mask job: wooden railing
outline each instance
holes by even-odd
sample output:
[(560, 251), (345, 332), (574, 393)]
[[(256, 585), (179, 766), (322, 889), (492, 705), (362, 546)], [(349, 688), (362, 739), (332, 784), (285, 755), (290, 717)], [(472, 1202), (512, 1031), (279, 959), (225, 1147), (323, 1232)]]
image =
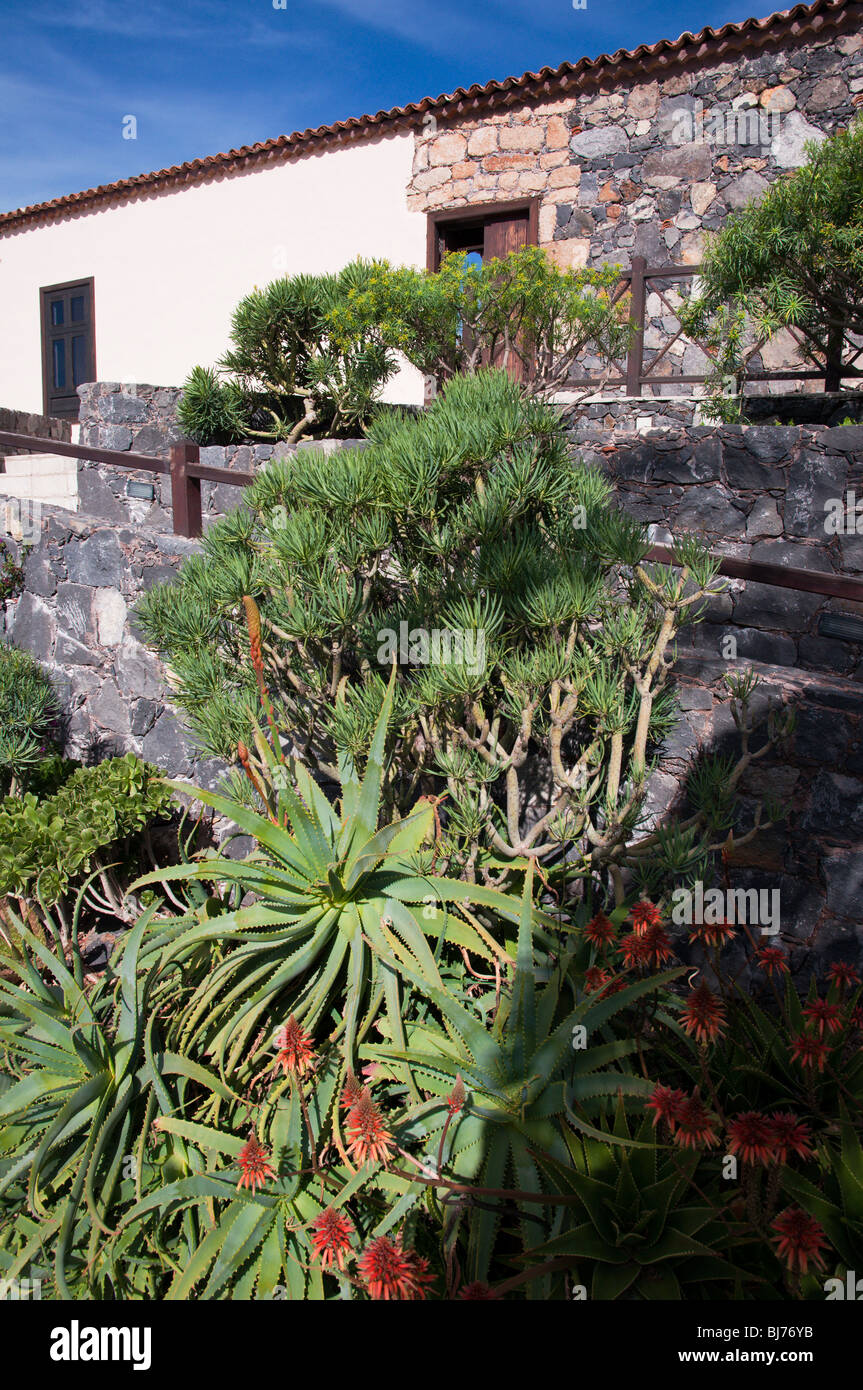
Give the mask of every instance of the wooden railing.
[[(127, 452), (114, 451), (0, 431), (0, 450), (4, 445), (32, 452), (43, 452), (78, 458), (134, 471), (143, 471), (170, 476), (174, 534), (190, 538), (200, 536), (202, 528), (201, 482), (227, 483), (239, 487), (251, 485), (255, 474), (200, 465), (198, 446), (187, 441), (171, 445), (169, 460)], [(831, 598), (863, 603), (863, 580), (849, 576), (833, 575), (780, 565), (717, 555), (721, 575), (788, 589), (815, 593)], [(679, 564), (670, 549), (654, 545), (646, 556), (649, 561), (674, 565)]]
[[(863, 603), (863, 579), (802, 569), (760, 561), (745, 560), (713, 553), (712, 558), (720, 561), (718, 573), (724, 577), (741, 579), (781, 588), (814, 593), (831, 598)], [(669, 548), (662, 546), (653, 546), (646, 556), (647, 560), (669, 565), (680, 565)]]
[[(658, 293), (669, 315), (678, 318), (678, 307), (667, 300), (661, 282), (665, 280), (682, 280), (695, 278), (700, 273), (701, 265), (687, 266), (670, 265), (648, 268), (645, 258), (637, 256), (632, 259), (632, 269), (622, 272), (620, 282), (612, 298), (615, 303), (627, 293), (631, 295), (629, 315), (636, 325), (636, 330), (625, 362), (611, 362), (611, 367), (617, 369), (619, 375), (610, 377), (600, 374), (569, 379), (568, 385), (574, 387), (602, 385), (603, 389), (625, 387), (627, 397), (641, 397), (645, 386), (692, 385), (705, 383), (708, 372), (659, 376), (656, 370), (677, 340), (687, 337), (681, 327), (670, 335), (655, 355), (646, 361), (644, 343), (647, 296), (651, 289)], [(775, 381), (826, 380), (827, 369), (801, 368), (797, 369), (747, 372), (747, 382)], [(705, 344), (687, 338), (710, 358), (714, 355)], [(845, 365), (850, 369), (863, 353), (862, 347)]]
[(0, 431), (0, 451), (5, 446), (21, 450), (72, 457), (134, 471), (143, 471), (170, 476), (174, 534), (186, 537), (198, 537), (202, 531), (201, 482), (228, 483), (240, 487), (248, 486), (254, 479), (254, 474), (222, 468), (201, 465), (198, 445), (188, 442), (171, 444), (169, 459), (79, 445), (32, 436)]

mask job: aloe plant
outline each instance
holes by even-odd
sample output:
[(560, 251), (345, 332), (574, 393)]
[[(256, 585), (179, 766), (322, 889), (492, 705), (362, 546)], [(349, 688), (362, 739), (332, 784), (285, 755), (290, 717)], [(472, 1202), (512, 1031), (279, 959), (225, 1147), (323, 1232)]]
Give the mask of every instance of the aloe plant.
[(268, 804), (268, 815), (221, 795), (198, 789), (194, 794), (256, 840), (256, 848), (244, 861), (211, 854), (184, 865), (152, 872), (133, 886), (198, 880), (252, 895), (253, 902), (200, 914), (194, 925), (184, 920), (161, 928), (165, 941), (162, 966), (193, 963), (206, 947), (208, 966), (174, 1024), (173, 1034), (185, 1050), (202, 1049), (239, 1083), (261, 1062), (272, 1028), (291, 1012), (309, 1028), (328, 1025), (330, 1042), (342, 1041), (347, 1064), (384, 1005), (393, 1037), (404, 1046), (398, 975), (382, 958), (389, 944), (389, 928), (420, 952), (428, 935), (486, 958), (506, 956), (504, 948), (466, 904), (510, 922), (518, 921), (518, 901), (495, 889), (435, 876), (427, 871), (422, 848), (434, 835), (434, 805), (422, 798), (404, 819), (379, 826), (386, 735), (395, 691), (392, 679), (381, 705), (363, 777), (347, 755), (340, 756), (341, 802), (334, 806), (301, 762), (281, 756), (259, 735), (257, 742), (268, 786), (257, 782)]
[[(388, 929), (387, 963), (432, 1004), (444, 1027), (433, 1016), (407, 1029), (407, 1048), (394, 1038), (387, 1046), (367, 1045), (362, 1055), (395, 1064), (394, 1074), (439, 1098), (451, 1094), (459, 1079), (468, 1096), (445, 1155), (443, 1143), (448, 1107), (439, 1100), (419, 1101), (406, 1112), (401, 1133), (425, 1138), (431, 1152), (446, 1158), (448, 1173), (457, 1184), (469, 1183), (494, 1192), (513, 1187), (523, 1194), (547, 1194), (553, 1199), (536, 1207), (528, 1198), (517, 1203), (523, 1243), (534, 1242), (538, 1226), (549, 1234), (559, 1221), (543, 1162), (568, 1163), (570, 1126), (596, 1134), (589, 1118), (622, 1095), (646, 1099), (651, 1084), (623, 1068), (638, 1046), (633, 1038), (615, 1038), (605, 1029), (609, 1021), (644, 995), (661, 988), (683, 972), (678, 969), (642, 979), (605, 998), (590, 995), (568, 1008), (562, 997), (570, 956), (536, 967), (533, 929), (533, 863), (525, 874), (516, 955), (509, 988), (489, 1019), (468, 1008), (445, 984), (431, 951), (423, 940), (418, 950)], [(481, 1204), (470, 1208), (467, 1260), (470, 1280), (487, 1280), (501, 1211)], [(545, 1280), (532, 1289), (533, 1296), (548, 1296)], [(542, 988), (537, 980), (540, 973), (549, 977)]]
[(598, 1139), (585, 1135), (569, 1140), (570, 1160), (563, 1164), (544, 1158), (542, 1162), (547, 1178), (578, 1198), (578, 1205), (566, 1207), (566, 1229), (524, 1253), (523, 1262), (538, 1265), (549, 1263), (568, 1270), (577, 1283), (589, 1284), (589, 1294), (592, 1299), (613, 1300), (621, 1297), (661, 1300), (703, 1296), (700, 1286), (718, 1281), (734, 1281), (743, 1273), (717, 1252), (717, 1246), (728, 1250), (737, 1240), (732, 1223), (720, 1219), (715, 1208), (698, 1196), (691, 1183), (701, 1160), (699, 1153), (684, 1155), (656, 1145), (649, 1116), (632, 1132), (622, 1105), (618, 1107), (613, 1125), (607, 1123)]
[[(0, 951), (0, 1038), (10, 1072), (18, 1078), (0, 1095), (0, 1120), (4, 1125), (0, 1175), (0, 1263), (5, 1278), (16, 1277), (47, 1250), (52, 1253), (54, 1284), (60, 1298), (114, 1296), (118, 1271), (103, 1256), (104, 1238), (116, 1211), (139, 1196), (142, 1184), (158, 1176), (147, 1158), (148, 1129), (160, 1101), (170, 1111), (178, 1101), (169, 1091), (169, 1077), (192, 1081), (201, 1097), (212, 1091), (236, 1099), (225, 1085), (189, 1059), (162, 1051), (159, 1045), (156, 1013), (147, 1014), (148, 996), (157, 979), (139, 972), (139, 950), (155, 909), (147, 911), (118, 948), (119, 963), (89, 995), (82, 986), (80, 957), (73, 943), (72, 969), (19, 920), (14, 923), (20, 947), (16, 952)], [(137, 1250), (131, 1262), (138, 1297), (155, 1297), (156, 1287), (148, 1278), (149, 1257)]]

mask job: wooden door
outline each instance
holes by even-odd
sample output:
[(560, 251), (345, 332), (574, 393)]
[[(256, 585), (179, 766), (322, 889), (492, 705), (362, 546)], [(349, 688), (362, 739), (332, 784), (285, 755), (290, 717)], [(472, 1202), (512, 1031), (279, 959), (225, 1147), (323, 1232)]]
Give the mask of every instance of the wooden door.
[[(483, 260), (503, 259), (508, 255), (525, 247), (529, 241), (529, 222), (527, 209), (513, 213), (506, 213), (492, 217), (486, 223), (484, 229), (484, 239)], [(516, 380), (522, 380), (525, 374), (524, 365), (519, 358), (512, 356), (507, 366), (508, 373)], [(494, 353), (493, 365), (503, 365), (505, 349), (501, 348)]]

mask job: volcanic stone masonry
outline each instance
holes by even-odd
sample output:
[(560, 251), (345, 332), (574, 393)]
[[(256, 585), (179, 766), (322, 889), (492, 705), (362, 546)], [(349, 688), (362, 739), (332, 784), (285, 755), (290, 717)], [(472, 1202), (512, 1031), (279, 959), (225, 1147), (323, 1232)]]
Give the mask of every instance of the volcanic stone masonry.
[[(851, 34), (792, 45), (787, 39), (779, 47), (721, 63), (701, 57), (690, 71), (677, 71), (663, 80), (639, 81), (617, 66), (591, 89), (545, 103), (512, 96), (513, 106), (441, 125), (433, 122), (417, 136), (408, 207), (420, 212), (529, 197), (539, 197), (539, 242), (560, 267), (571, 268), (616, 263), (627, 269), (633, 256), (644, 256), (649, 267), (698, 264), (702, 258), (706, 233), (720, 228), (727, 215), (761, 193), (775, 177), (804, 163), (806, 141), (822, 139), (850, 121), (863, 103), (863, 35)], [(673, 311), (681, 293), (672, 285), (662, 300), (656, 292), (648, 297), (645, 350), (647, 364), (676, 327)], [(698, 346), (678, 341), (656, 369), (661, 378), (702, 372), (706, 360)], [(762, 352), (761, 365), (774, 370), (789, 365), (793, 354), (790, 341), (781, 334)], [(601, 365), (585, 357), (585, 368)]]

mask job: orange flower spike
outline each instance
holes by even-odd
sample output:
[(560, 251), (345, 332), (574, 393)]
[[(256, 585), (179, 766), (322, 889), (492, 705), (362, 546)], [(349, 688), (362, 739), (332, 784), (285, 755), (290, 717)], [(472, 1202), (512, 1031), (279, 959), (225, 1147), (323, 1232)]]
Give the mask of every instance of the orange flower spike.
[(730, 1153), (738, 1156), (746, 1164), (768, 1164), (775, 1159), (775, 1133), (774, 1126), (770, 1118), (760, 1113), (752, 1111), (740, 1114), (728, 1124), (728, 1147)]
[(685, 1148), (695, 1148), (701, 1146), (712, 1147), (720, 1142), (714, 1130), (714, 1122), (698, 1095), (695, 1094), (680, 1101), (676, 1109), (675, 1118), (677, 1128), (674, 1134), (674, 1141)]
[(808, 1125), (792, 1113), (786, 1112), (774, 1112), (770, 1118), (773, 1135), (774, 1154), (776, 1161), (786, 1164), (792, 1154), (803, 1159), (813, 1157), (813, 1150), (810, 1143), (810, 1133)]
[(821, 1000), (816, 1000), (803, 1008), (803, 1016), (817, 1028), (817, 1033), (819, 1037), (823, 1036), (825, 1031), (829, 1034), (840, 1032), (843, 1026), (842, 1014), (839, 1005)]
[(603, 912), (599, 912), (584, 926), (584, 936), (593, 945), (600, 949), (604, 949), (616, 940), (616, 930), (613, 923)]
[(362, 1096), (363, 1087), (357, 1079), (352, 1069), (348, 1069), (345, 1083), (339, 1103), (342, 1110), (350, 1111), (354, 1109)]
[(238, 1154), (238, 1162), (243, 1173), (237, 1185), (238, 1190), (246, 1186), (253, 1194), (257, 1187), (263, 1187), (268, 1179), (276, 1178), (276, 1174), (270, 1163), (270, 1156), (253, 1134)]
[(774, 1241), (779, 1256), (784, 1259), (790, 1271), (798, 1270), (805, 1275), (808, 1271), (808, 1266), (810, 1259), (815, 1267), (823, 1269), (825, 1264), (821, 1250), (829, 1244), (823, 1229), (816, 1220), (799, 1208), (791, 1207), (781, 1213), (771, 1225), (775, 1234)]
[(348, 1153), (361, 1164), (380, 1162), (386, 1163), (394, 1146), (391, 1134), (385, 1127), (379, 1108), (372, 1099), (369, 1089), (365, 1086), (358, 1101), (348, 1116)]
[(449, 1113), (453, 1116), (459, 1113), (462, 1109), (465, 1103), (466, 1095), (464, 1084), (460, 1075), (461, 1074), (457, 1074), (456, 1082), (452, 1091), (446, 1098)]
[(428, 1271), (428, 1262), (411, 1250), (404, 1250), (400, 1236), (393, 1242), (385, 1236), (377, 1239), (369, 1245), (359, 1260), (359, 1267), (371, 1298), (375, 1300), (397, 1300), (412, 1301), (426, 1299), (425, 1285), (433, 1281), (433, 1277)]
[(662, 925), (662, 914), (657, 906), (645, 898), (634, 905), (630, 914), (635, 934), (640, 935), (649, 927)]
[(826, 1043), (820, 1040), (804, 1034), (791, 1039), (791, 1056), (804, 1069), (817, 1069), (820, 1073), (824, 1070), (829, 1054), (829, 1049)]
[(242, 741), (238, 741), (237, 748), (237, 755), (246, 776), (262, 800), (266, 803), (266, 794), (252, 766), (249, 751), (247, 747)]
[(273, 739), (273, 750), (282, 762), (284, 761), (280, 739), (275, 721), (273, 709), (267, 689), (263, 659), (261, 622), (260, 611), (254, 599), (249, 595), (244, 595), (243, 599), (250, 642), (250, 653), (258, 684), (259, 692)]
[(319, 1258), (324, 1269), (336, 1262), (340, 1270), (344, 1270), (346, 1257), (351, 1251), (350, 1237), (355, 1230), (349, 1219), (331, 1207), (326, 1210), (312, 1223), (311, 1230), (315, 1256)]
[(315, 1055), (311, 1039), (305, 1032), (292, 1014), (285, 1025), (277, 1031), (274, 1041), (279, 1051), (275, 1061), (275, 1067), (281, 1065), (284, 1075), (292, 1073), (301, 1077), (314, 1069)]
[(711, 992), (702, 980), (688, 998), (681, 1019), (682, 1028), (700, 1043), (715, 1041), (724, 1032), (725, 1016), (724, 1007), (720, 999)]

